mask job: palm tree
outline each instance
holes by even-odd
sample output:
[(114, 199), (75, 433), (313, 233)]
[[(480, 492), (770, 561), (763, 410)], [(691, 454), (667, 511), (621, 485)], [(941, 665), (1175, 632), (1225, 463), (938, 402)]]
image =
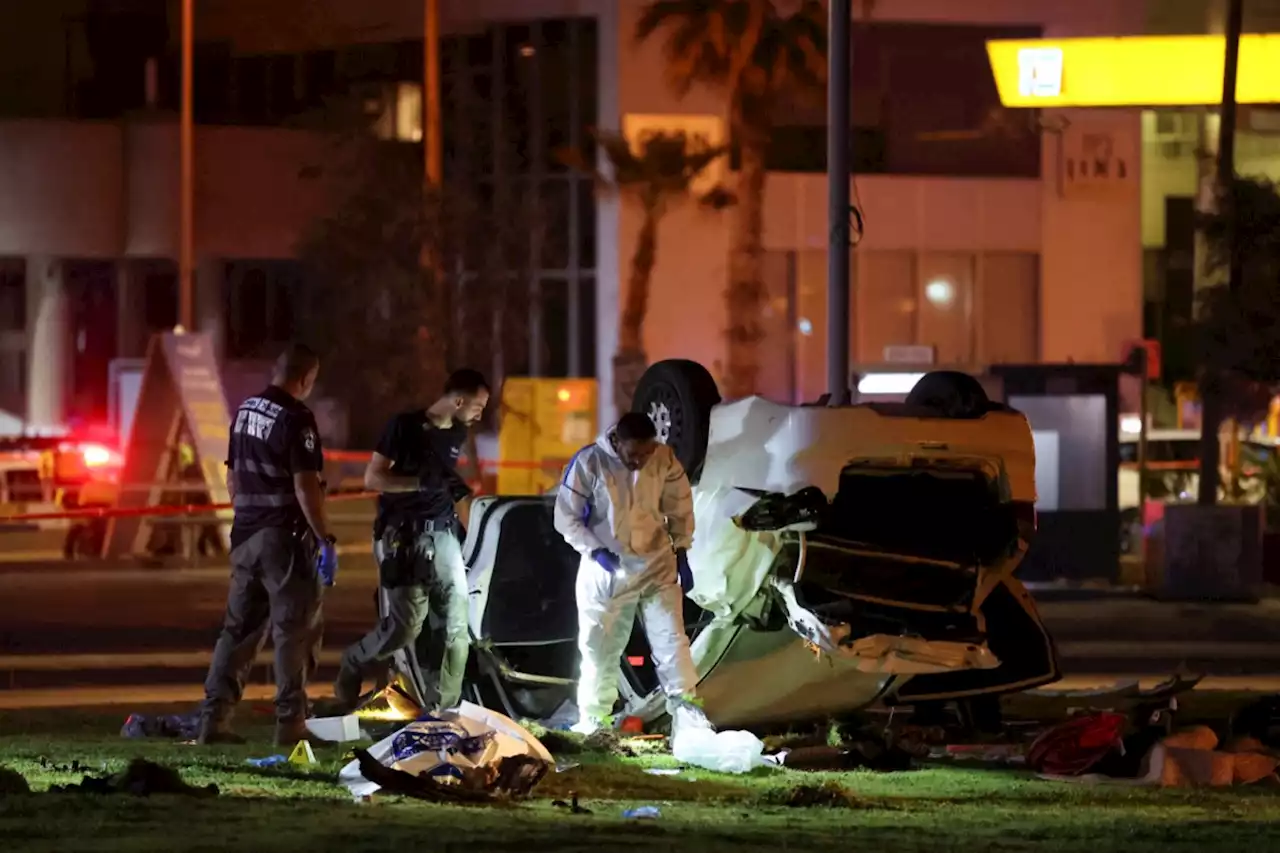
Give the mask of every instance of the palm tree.
[[(635, 147), (620, 133), (595, 132), (594, 136), (611, 166), (611, 176), (600, 175), (578, 150), (558, 151), (559, 159), (572, 168), (594, 175), (600, 189), (619, 193), (638, 206), (642, 214), (642, 222), (631, 264), (620, 329), (618, 348), (614, 358), (614, 382), (615, 404), (623, 411), (629, 409), (635, 386), (647, 365), (643, 337), (652, 273), (656, 262), (658, 227), (663, 217), (676, 205), (695, 195), (694, 187), (707, 168), (727, 151), (724, 147), (711, 146), (703, 136), (689, 136), (682, 132), (659, 132), (647, 135)], [(718, 185), (696, 197), (702, 205), (719, 210), (733, 201), (731, 195)]]
[(761, 322), (765, 292), (763, 282), (763, 211), (766, 177), (766, 154), (777, 106), (782, 99), (819, 94), (826, 80), (826, 17), (821, 0), (790, 0), (791, 11), (782, 12), (772, 0), (652, 0), (645, 5), (635, 33), (641, 42), (663, 31), (670, 81), (678, 94), (683, 95), (695, 84), (710, 85), (728, 94), (732, 137), (741, 152), (737, 196), (739, 205), (729, 259), (726, 397), (739, 398), (756, 392), (759, 369), (758, 346), (763, 337)]

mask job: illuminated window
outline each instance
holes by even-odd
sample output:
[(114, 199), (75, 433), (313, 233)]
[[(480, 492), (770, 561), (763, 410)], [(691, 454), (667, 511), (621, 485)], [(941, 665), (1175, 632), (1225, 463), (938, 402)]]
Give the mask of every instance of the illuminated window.
[(366, 98), (365, 105), (366, 112), (373, 120), (373, 131), (380, 139), (407, 142), (421, 142), (423, 138), (423, 100), (421, 83), (401, 82), (385, 85), (380, 95)]

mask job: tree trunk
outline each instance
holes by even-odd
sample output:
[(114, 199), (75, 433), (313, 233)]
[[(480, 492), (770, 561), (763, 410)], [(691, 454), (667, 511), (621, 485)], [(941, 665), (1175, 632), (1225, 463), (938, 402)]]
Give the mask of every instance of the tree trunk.
[(630, 275), (620, 327), (619, 345), (613, 361), (614, 401), (619, 412), (629, 411), (636, 387), (647, 365), (647, 359), (643, 346), (643, 333), (653, 269), (656, 261), (656, 243), (658, 216), (656, 209), (650, 207), (646, 209), (636, 248), (632, 258)]
[(766, 178), (765, 153), (768, 135), (746, 129), (737, 134), (742, 146), (734, 230), (730, 252), (728, 289), (726, 296), (728, 325), (727, 336), (727, 360), (725, 374), (725, 398), (738, 399), (758, 392), (759, 346), (763, 338), (761, 319), (764, 297), (762, 260), (763, 207)]
[(656, 241), (658, 218), (656, 210), (646, 210), (635, 251), (632, 258), (630, 275), (621, 322), (619, 345), (620, 352), (643, 350), (643, 328), (646, 317), (652, 273), (656, 260)]

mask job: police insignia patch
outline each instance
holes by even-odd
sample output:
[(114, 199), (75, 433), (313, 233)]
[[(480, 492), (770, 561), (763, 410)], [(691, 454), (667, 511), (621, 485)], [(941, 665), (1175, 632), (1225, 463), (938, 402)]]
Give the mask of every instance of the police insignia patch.
[(314, 451), (316, 446), (316, 435), (313, 429), (305, 429), (303, 436), (304, 447), (309, 451)]

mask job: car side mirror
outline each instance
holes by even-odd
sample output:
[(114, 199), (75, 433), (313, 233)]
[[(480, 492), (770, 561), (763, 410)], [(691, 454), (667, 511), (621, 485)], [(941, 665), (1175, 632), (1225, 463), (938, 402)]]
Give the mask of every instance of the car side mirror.
[(739, 490), (758, 498), (756, 502), (740, 515), (733, 517), (734, 523), (741, 529), (760, 532), (811, 531), (819, 527), (830, 504), (823, 492), (815, 486), (808, 486), (791, 495), (739, 487)]

